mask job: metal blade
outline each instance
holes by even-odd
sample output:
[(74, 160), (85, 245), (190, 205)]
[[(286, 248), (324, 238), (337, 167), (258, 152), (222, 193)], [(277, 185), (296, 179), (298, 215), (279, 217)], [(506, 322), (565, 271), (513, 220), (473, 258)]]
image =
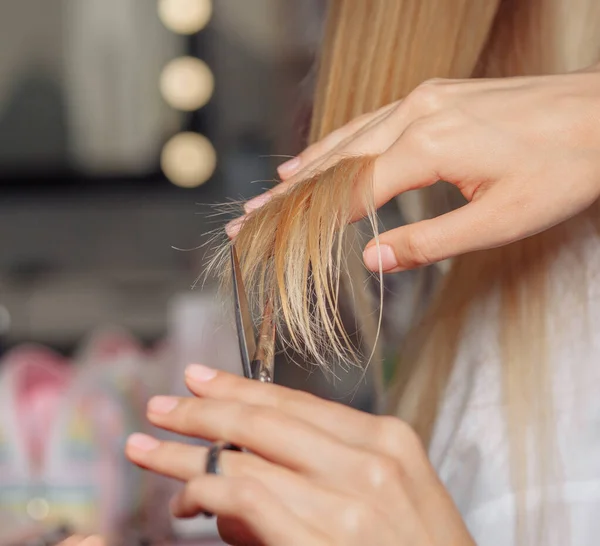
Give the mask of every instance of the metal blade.
[(244, 375), (246, 378), (253, 378), (251, 363), (254, 359), (256, 354), (256, 343), (254, 327), (242, 278), (241, 270), (235, 246), (231, 243), (231, 259), (232, 281), (234, 296), (234, 306), (237, 330)]
[(273, 314), (273, 305), (271, 299), (266, 304), (262, 323), (259, 330), (255, 360), (251, 364), (253, 378), (263, 382), (273, 382), (274, 374), (274, 363), (275, 337), (276, 329)]

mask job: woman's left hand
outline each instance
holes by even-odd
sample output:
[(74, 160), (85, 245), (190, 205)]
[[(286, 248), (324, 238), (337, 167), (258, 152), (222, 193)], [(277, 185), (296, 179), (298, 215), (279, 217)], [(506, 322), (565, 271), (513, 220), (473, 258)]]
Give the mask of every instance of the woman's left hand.
[(132, 435), (127, 446), (127, 456), (139, 466), (186, 482), (184, 489), (172, 501), (172, 511), (176, 517), (193, 517), (205, 511), (217, 514), (220, 533), (229, 544), (300, 545), (354, 545), (372, 544), (396, 546), (470, 546), (474, 543), (450, 497), (436, 475), (415, 433), (399, 419), (371, 415), (298, 391), (246, 379), (194, 364), (186, 371), (186, 383), (197, 398), (156, 397), (148, 404), (148, 418), (156, 426), (181, 434), (213, 441), (220, 440), (246, 447), (251, 453), (223, 451), (220, 458), (221, 475), (206, 475), (205, 468), (207, 448), (157, 440), (144, 435)]

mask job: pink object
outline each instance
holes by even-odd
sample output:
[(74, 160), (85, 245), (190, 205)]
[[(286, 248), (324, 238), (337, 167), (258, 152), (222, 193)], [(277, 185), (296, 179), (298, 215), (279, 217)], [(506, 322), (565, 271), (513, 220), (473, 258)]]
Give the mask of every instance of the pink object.
[(11, 364), (16, 367), (14, 388), (19, 426), (23, 434), (27, 453), (27, 458), (30, 462), (32, 473), (38, 474), (44, 458), (44, 449), (48, 441), (48, 437), (60, 403), (61, 398), (68, 389), (72, 375), (71, 370), (63, 359), (54, 353), (45, 349), (34, 347), (27, 347), (14, 352), (11, 356)]
[(9, 515), (16, 529), (24, 528), (33, 523), (27, 508), (33, 498), (47, 503), (48, 517), (43, 523), (59, 523), (67, 521), (83, 532), (111, 532), (139, 508), (139, 500), (142, 496), (139, 471), (127, 463), (123, 451), (123, 444), (128, 433), (138, 428), (135, 409), (131, 407), (130, 398), (135, 395), (127, 387), (135, 381), (127, 379), (130, 369), (120, 376), (121, 361), (118, 366), (105, 365), (110, 358), (83, 365), (69, 363), (51, 351), (33, 346), (15, 349), (6, 355), (0, 367), (0, 514)]
[(102, 330), (93, 334), (87, 343), (84, 352), (87, 357), (96, 360), (101, 360), (109, 362), (113, 359), (121, 357), (132, 356), (140, 354), (142, 349), (136, 340), (125, 332), (115, 328)]

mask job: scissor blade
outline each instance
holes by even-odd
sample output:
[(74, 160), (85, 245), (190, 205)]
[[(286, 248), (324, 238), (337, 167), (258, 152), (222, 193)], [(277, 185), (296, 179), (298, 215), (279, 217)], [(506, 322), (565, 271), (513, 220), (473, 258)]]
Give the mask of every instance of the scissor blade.
[(256, 355), (254, 360), (251, 365), (253, 377), (263, 382), (273, 382), (274, 372), (274, 363), (275, 335), (276, 329), (273, 317), (273, 307), (272, 300), (268, 300), (258, 335)]
[(234, 245), (231, 243), (231, 265), (234, 296), (234, 306), (237, 330), (244, 375), (248, 378), (252, 378), (251, 362), (255, 358), (256, 350), (255, 332), (243, 282), (240, 265)]

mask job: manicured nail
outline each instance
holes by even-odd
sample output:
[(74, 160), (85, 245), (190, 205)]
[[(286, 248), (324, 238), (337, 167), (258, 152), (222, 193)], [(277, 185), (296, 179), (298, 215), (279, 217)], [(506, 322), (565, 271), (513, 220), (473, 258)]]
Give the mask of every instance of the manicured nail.
[(185, 372), (186, 376), (194, 381), (201, 382), (206, 382), (214, 378), (217, 374), (217, 370), (198, 364), (193, 364), (188, 366)]
[(225, 230), (229, 238), (234, 238), (239, 232), (241, 228), (243, 221), (245, 217), (243, 216), (233, 220), (226, 225)]
[(128, 439), (127, 444), (137, 449), (144, 451), (150, 451), (157, 448), (160, 444), (160, 442), (154, 438), (145, 434), (136, 433), (131, 435)]
[(363, 254), (363, 257), (366, 267), (372, 271), (379, 271), (379, 254), (381, 258), (382, 271), (389, 271), (398, 267), (398, 262), (394, 251), (392, 247), (384, 244), (377, 247), (377, 245), (373, 245), (366, 248)]
[(156, 396), (151, 399), (148, 404), (148, 411), (152, 413), (161, 414), (166, 414), (172, 411), (176, 407), (178, 403), (178, 399), (173, 397), (161, 396)]
[(252, 199), (251, 199), (245, 203), (244, 208), (247, 213), (251, 212), (261, 207), (269, 201), (272, 197), (272, 192), (266, 192)]
[(288, 175), (292, 173), (297, 170), (300, 165), (300, 157), (295, 157), (278, 166), (277, 170), (280, 175)]

